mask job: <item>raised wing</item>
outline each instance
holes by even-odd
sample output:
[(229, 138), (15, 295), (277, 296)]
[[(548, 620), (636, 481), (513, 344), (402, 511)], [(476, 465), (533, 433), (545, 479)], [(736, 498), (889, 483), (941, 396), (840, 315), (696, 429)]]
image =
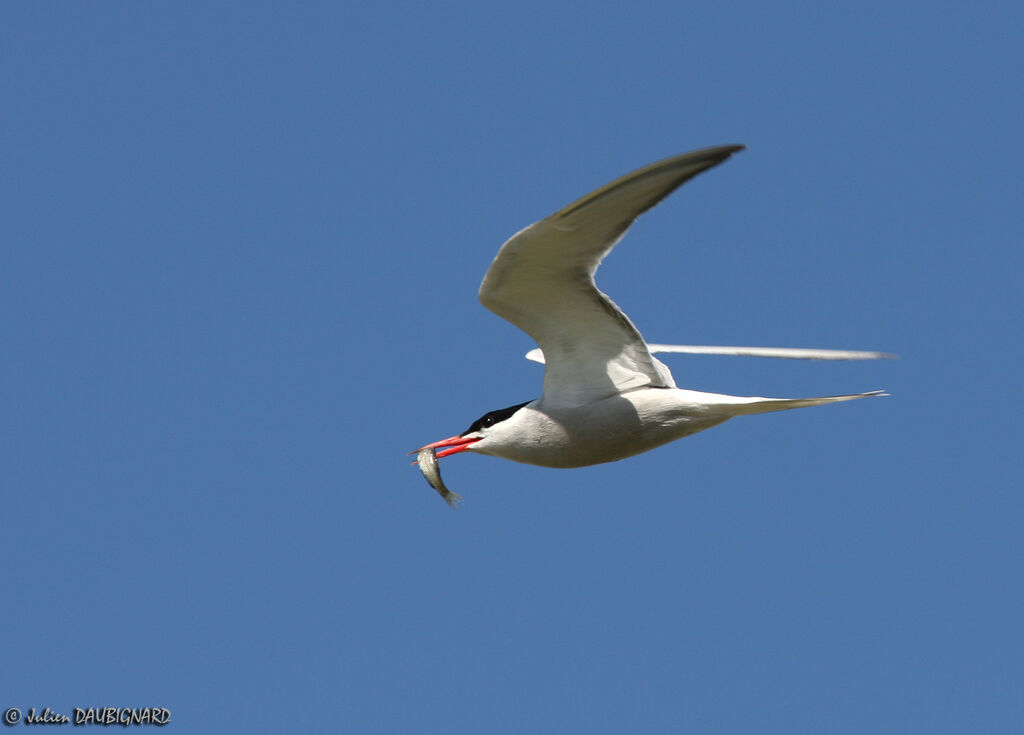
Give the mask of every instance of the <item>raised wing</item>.
[[(826, 349), (722, 346), (675, 345), (648, 343), (647, 348), (652, 353), (676, 353), (706, 355), (724, 355), (816, 360), (851, 360), (894, 359), (896, 355), (882, 352)], [(542, 350), (537, 347), (524, 355), (529, 360), (543, 364), (545, 360)]]
[(546, 402), (571, 406), (642, 387), (675, 387), (669, 370), (652, 356), (641, 335), (625, 314), (595, 286), (594, 275), (602, 260), (640, 214), (650, 209), (686, 181), (729, 157), (744, 146), (730, 145), (696, 151), (661, 161), (617, 179), (514, 235), (504, 244), (485, 275), (478, 294), (483, 305), (532, 336), (547, 356), (543, 397)]

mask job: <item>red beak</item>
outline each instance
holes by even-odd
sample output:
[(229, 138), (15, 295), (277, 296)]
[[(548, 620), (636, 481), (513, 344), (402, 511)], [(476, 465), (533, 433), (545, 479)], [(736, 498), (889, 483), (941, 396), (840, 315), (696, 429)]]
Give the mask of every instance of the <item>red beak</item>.
[(437, 451), (435, 455), (439, 458), (452, 455), (468, 449), (471, 444), (481, 440), (482, 437), (465, 437), (457, 435), (442, 440), (425, 445), (409, 454), (414, 454), (425, 449), (434, 448), (445, 448), (441, 451)]

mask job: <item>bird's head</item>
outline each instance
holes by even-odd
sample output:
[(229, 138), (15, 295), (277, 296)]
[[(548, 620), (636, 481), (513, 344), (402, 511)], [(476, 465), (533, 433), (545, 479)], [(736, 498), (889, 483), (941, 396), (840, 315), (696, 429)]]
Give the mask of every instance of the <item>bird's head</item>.
[(428, 444), (415, 450), (417, 452), (434, 447), (438, 458), (449, 456), (467, 450), (474, 449), (474, 445), (487, 439), (493, 428), (508, 419), (521, 408), (527, 405), (529, 401), (517, 405), (488, 412), (472, 423), (468, 429), (461, 434)]

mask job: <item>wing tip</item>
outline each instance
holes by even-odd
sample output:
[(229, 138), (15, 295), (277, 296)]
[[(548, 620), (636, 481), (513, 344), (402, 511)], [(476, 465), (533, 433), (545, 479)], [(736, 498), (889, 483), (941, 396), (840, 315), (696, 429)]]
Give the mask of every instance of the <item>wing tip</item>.
[(716, 146), (703, 150), (709, 155), (719, 157), (719, 160), (724, 160), (736, 153), (746, 150), (747, 146), (744, 144), (725, 144), (723, 145)]
[(746, 144), (724, 144), (700, 149), (677, 155), (665, 160), (665, 162), (685, 159), (692, 164), (707, 164), (702, 170), (715, 166), (725, 161), (736, 153), (746, 150)]

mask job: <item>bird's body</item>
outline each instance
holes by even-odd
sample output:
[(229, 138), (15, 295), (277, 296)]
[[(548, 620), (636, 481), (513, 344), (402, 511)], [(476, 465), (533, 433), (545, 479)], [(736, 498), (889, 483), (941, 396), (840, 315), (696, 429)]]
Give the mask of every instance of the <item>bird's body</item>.
[(648, 345), (628, 317), (594, 285), (594, 275), (604, 256), (616, 245), (636, 218), (693, 176), (725, 160), (743, 146), (720, 146), (673, 157), (621, 177), (518, 233), (504, 244), (483, 279), (478, 296), (485, 307), (523, 329), (537, 341), (541, 352), (531, 351), (528, 357), (545, 363), (544, 389), (540, 399), (485, 414), (464, 433), (424, 446), (442, 457), (466, 450), (534, 465), (568, 468), (621, 460), (722, 423), (735, 416), (830, 403), (877, 395), (882, 392), (800, 399), (785, 399), (723, 395), (678, 389), (670, 371), (651, 352), (684, 352), (712, 354), (743, 354), (811, 359), (868, 359), (887, 356), (882, 353), (781, 348), (708, 347)]
[(684, 390), (643, 388), (626, 394), (619, 394), (574, 406), (545, 406), (542, 398), (528, 404), (504, 421), (494, 426), (485, 437), (468, 448), (472, 451), (524, 463), (560, 468), (571, 468), (620, 460), (646, 451), (721, 423), (730, 417), (708, 400), (713, 395)]
[(793, 408), (850, 400), (877, 394), (871, 393), (801, 399), (787, 399), (735, 396), (672, 388), (642, 388), (577, 405), (546, 405), (542, 398), (522, 406), (506, 419), (493, 425), (481, 439), (466, 447), (471, 451), (523, 463), (559, 468), (572, 468), (620, 460), (633, 456), (718, 425), (735, 416), (785, 410)]

